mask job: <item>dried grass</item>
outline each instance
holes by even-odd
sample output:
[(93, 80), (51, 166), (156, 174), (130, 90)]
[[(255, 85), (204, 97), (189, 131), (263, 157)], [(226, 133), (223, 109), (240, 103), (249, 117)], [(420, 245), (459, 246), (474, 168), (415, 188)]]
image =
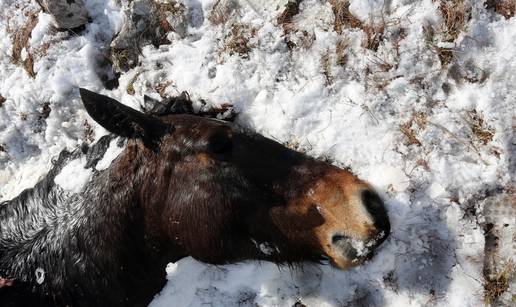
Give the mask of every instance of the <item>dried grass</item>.
[(83, 124), (84, 130), (83, 136), (86, 141), (90, 143), (91, 143), (94, 141), (95, 137), (95, 133), (92, 127), (86, 119)]
[(243, 58), (248, 58), (250, 52), (254, 46), (250, 41), (251, 39), (256, 36), (256, 29), (244, 24), (236, 23), (232, 27), (228, 34), (227, 34), (225, 38), (223, 50), (231, 55), (237, 54)]
[(362, 47), (375, 51), (377, 51), (380, 44), (383, 41), (386, 27), (385, 21), (382, 19), (379, 23), (372, 20), (363, 26), (363, 30), (366, 36), (362, 43)]
[(290, 30), (292, 27), (292, 23), (293, 17), (299, 13), (299, 6), (301, 2), (301, 0), (289, 0), (285, 6), (285, 7), (282, 13), (277, 17), (277, 21), (278, 25), (281, 25), (284, 29), (286, 31)]
[(462, 31), (466, 28), (467, 24), (471, 18), (471, 5), (466, 0), (441, 0), (438, 5), (438, 9), (444, 22), (436, 29), (430, 24), (423, 25), (423, 30), (424, 30), (427, 42), (437, 55), (443, 67), (453, 62), (456, 52), (454, 48), (443, 45), (439, 46), (438, 42), (434, 41), (438, 33), (440, 37), (440, 42), (449, 43), (454, 43)]
[(349, 11), (349, 0), (331, 0), (329, 1), (333, 11), (335, 17), (334, 28), (337, 33), (342, 34), (344, 28), (362, 28), (362, 22)]
[(326, 85), (331, 85), (333, 82), (333, 77), (331, 73), (331, 65), (332, 67), (331, 55), (329, 51), (328, 50), (321, 58), (321, 63), (322, 73), (325, 78), (325, 81)]
[(467, 24), (471, 18), (471, 7), (466, 1), (462, 0), (444, 0), (439, 3), (439, 10), (443, 19), (445, 29), (443, 31), (444, 41), (448, 42), (452, 42), (456, 40), (459, 35), (465, 28)]
[(494, 129), (486, 125), (482, 115), (475, 110), (472, 110), (467, 112), (468, 121), (471, 129), (473, 133), (481, 144), (486, 145), (493, 140), (494, 135), (495, 131)]
[(143, 72), (139, 71), (130, 79), (126, 88), (126, 92), (130, 95), (134, 95), (135, 93), (134, 83), (135, 83), (139, 76), (139, 75)]
[(508, 261), (504, 268), (494, 276), (489, 276), (489, 274), (484, 274), (485, 281), (484, 288), (484, 300), (487, 305), (494, 305), (499, 297), (509, 289), (510, 281), (514, 276), (515, 269), (513, 261)]
[(494, 10), (497, 13), (501, 15), (505, 18), (507, 19), (511, 18), (515, 15), (516, 11), (516, 0), (487, 0), (485, 4), (486, 8)]
[[(12, 33), (12, 43), (13, 41), (11, 58), (13, 63), (17, 65), (21, 65), (25, 69), (29, 75), (33, 78), (35, 77), (34, 68), (33, 70), (34, 61), (32, 53), (30, 53), (29, 48), (29, 41), (31, 37), (31, 33), (38, 21), (38, 12), (30, 12), (27, 16), (27, 22), (23, 28)], [(22, 61), (22, 52), (25, 48), (27, 55)]]
[(407, 140), (407, 145), (413, 145), (422, 146), (421, 141), (417, 138), (415, 129), (414, 128), (414, 123), (421, 129), (425, 129), (427, 124), (426, 115), (420, 112), (417, 112), (412, 114), (411, 118), (404, 124), (400, 126), (400, 130)]
[(348, 44), (349, 46), (349, 41), (345, 39), (341, 39), (337, 42), (335, 51), (336, 55), (336, 64), (340, 66), (345, 66), (349, 60), (347, 50)]
[[(167, 20), (167, 14), (171, 14), (174, 16), (178, 16), (182, 15), (186, 13), (186, 8), (184, 4), (173, 1), (165, 1), (167, 2), (157, 3), (158, 7), (159, 19), (158, 17), (159, 24), (164, 33), (167, 33), (174, 30)], [(162, 43), (167, 43), (166, 35), (162, 38)]]
[(440, 62), (443, 67), (446, 66), (452, 62), (454, 58), (454, 50), (446, 48), (439, 47), (435, 41), (436, 32), (434, 28), (431, 24), (424, 24), (423, 28), (425, 39), (428, 45), (435, 53), (438, 57)]
[(233, 12), (239, 7), (238, 1), (234, 0), (217, 0), (213, 6), (213, 8), (211, 12), (207, 18), (213, 25), (217, 25), (225, 23), (233, 16)]
[(156, 85), (154, 88), (162, 98), (165, 98), (166, 96), (166, 91), (168, 87), (172, 84), (173, 84), (173, 81), (169, 80), (167, 81), (165, 81)]

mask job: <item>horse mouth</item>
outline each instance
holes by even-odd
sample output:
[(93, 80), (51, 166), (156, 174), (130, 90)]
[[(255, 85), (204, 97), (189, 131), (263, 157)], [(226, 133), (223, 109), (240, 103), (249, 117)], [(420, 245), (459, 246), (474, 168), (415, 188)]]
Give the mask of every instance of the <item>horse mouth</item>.
[(381, 232), (369, 240), (361, 240), (341, 234), (334, 234), (331, 239), (331, 244), (334, 255), (330, 257), (332, 264), (339, 268), (344, 269), (362, 264), (373, 258), (376, 253), (377, 249), (385, 240), (388, 236), (383, 232)]

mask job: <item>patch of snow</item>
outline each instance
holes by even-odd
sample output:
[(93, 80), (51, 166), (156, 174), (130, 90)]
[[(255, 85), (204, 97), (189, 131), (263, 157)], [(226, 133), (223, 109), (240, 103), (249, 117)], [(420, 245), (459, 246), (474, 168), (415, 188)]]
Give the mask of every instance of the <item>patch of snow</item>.
[(95, 167), (98, 170), (102, 170), (106, 169), (111, 165), (112, 161), (118, 157), (118, 156), (125, 148), (124, 146), (120, 147), (118, 145), (118, 139), (114, 139), (110, 142), (109, 146), (101, 160), (98, 161)]
[[(258, 305), (263, 306), (290, 306), (299, 301), (308, 306), (419, 306), (431, 304), (442, 306), (477, 306), (483, 303), (484, 218), (475, 206), (485, 194), (513, 185), (514, 132), (512, 128), (516, 102), (516, 57), (513, 46), (516, 39), (516, 18), (505, 19), (485, 9), (482, 1), (468, 1), (474, 7), (466, 28), (452, 44), (439, 38), (442, 20), (436, 2), (430, 0), (410, 1), (350, 0), (350, 12), (364, 22), (384, 18), (388, 26), (376, 51), (362, 47), (366, 36), (360, 28), (345, 28), (342, 34), (336, 33), (333, 26), (334, 16), (329, 3), (313, 0), (303, 0), (287, 34), (276, 21), (284, 0), (242, 0), (235, 20), (254, 29), (249, 54), (244, 58), (226, 51), (224, 43), (233, 24), (213, 26), (207, 18), (216, 0), (194, 0), (182, 1), (195, 15), (195, 22), (188, 28), (186, 38), (171, 34), (172, 44), (158, 47), (146, 46), (141, 49), (141, 65), (120, 76), (120, 87), (111, 91), (104, 89), (98, 73), (100, 59), (105, 58), (112, 38), (123, 26), (124, 12), (118, 1), (84, 1), (92, 20), (83, 32), (74, 34), (51, 31), (51, 16), (40, 12), (33, 0), (0, 1), (0, 96), (7, 98), (0, 108), (0, 200), (10, 199), (43, 178), (62, 149), (74, 150), (83, 143), (87, 123), (94, 133), (94, 141), (108, 133), (85, 113), (77, 89), (83, 87), (110, 96), (135, 109), (140, 109), (144, 93), (156, 97), (155, 85), (172, 80), (165, 94), (174, 95), (187, 90), (195, 102), (202, 98), (212, 107), (231, 102), (238, 113), (236, 124), (274, 139), (315, 157), (327, 158), (339, 166), (348, 166), (360, 177), (376, 187), (385, 201), (391, 222), (392, 232), (371, 261), (346, 272), (328, 266), (301, 264), (299, 269), (279, 268), (272, 263), (251, 261), (227, 266), (213, 266), (185, 258), (167, 268), (168, 283), (151, 306), (200, 306), (207, 303), (216, 306)], [(38, 20), (22, 56), (34, 55), (35, 78), (30, 77), (21, 65), (12, 62), (13, 32), (23, 28), (31, 11), (37, 13)], [(91, 177), (92, 170), (84, 169), (84, 160), (78, 159), (63, 169), (55, 181), (68, 191), (78, 192)], [(473, 131), (469, 114), (473, 109), (483, 117), (484, 128), (493, 130), (492, 140), (484, 144)], [(105, 170), (121, 151), (112, 141), (107, 152), (96, 168)], [(436, 51), (438, 47), (455, 48), (453, 65), (442, 64)], [(410, 123), (410, 132), (422, 145), (410, 144), (399, 128)], [(340, 41), (345, 43), (341, 65), (337, 63), (336, 47)], [(49, 103), (51, 111), (46, 119), (41, 119), (43, 103)], [(428, 25), (437, 30), (434, 39), (428, 38)], [(507, 227), (501, 231), (509, 239), (515, 228)], [(512, 221), (509, 212), (499, 220), (504, 223)], [(129, 83), (135, 88), (134, 96), (127, 93)], [(402, 31), (401, 40), (394, 44), (397, 31)], [(288, 38), (297, 45), (291, 48), (285, 43)], [(417, 123), (413, 118), (418, 114), (422, 116)]]
[(93, 169), (85, 169), (86, 159), (83, 157), (70, 161), (60, 172), (54, 179), (55, 184), (59, 185), (63, 190), (73, 193), (79, 193), (85, 186), (90, 180), (93, 173)]
[(36, 281), (40, 286), (45, 280), (45, 273), (44, 269), (40, 268), (37, 268), (35, 272), (36, 277)]

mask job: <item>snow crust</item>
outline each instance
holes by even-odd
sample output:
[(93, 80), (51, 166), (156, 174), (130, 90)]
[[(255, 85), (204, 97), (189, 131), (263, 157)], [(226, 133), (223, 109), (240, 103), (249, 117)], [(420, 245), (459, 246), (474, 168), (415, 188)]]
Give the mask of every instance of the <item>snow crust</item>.
[[(120, 86), (113, 91), (105, 90), (99, 77), (99, 60), (106, 56), (106, 49), (123, 22), (123, 10), (116, 1), (85, 1), (92, 20), (84, 32), (73, 34), (51, 31), (51, 16), (40, 12), (34, 2), (26, 0), (0, 0), (0, 96), (7, 98), (0, 110), (0, 201), (14, 197), (24, 189), (32, 186), (48, 172), (52, 161), (62, 149), (76, 149), (86, 142), (96, 141), (107, 132), (87, 116), (80, 102), (78, 87), (84, 87), (112, 97), (138, 110), (145, 94), (156, 96), (156, 86), (171, 80), (164, 93), (172, 96), (187, 90), (194, 100), (202, 98), (211, 106), (232, 103), (238, 113), (237, 124), (262, 134), (315, 157), (325, 158), (342, 167), (347, 166), (377, 189), (385, 201), (392, 224), (392, 233), (379, 252), (369, 263), (347, 271), (340, 271), (328, 265), (303, 264), (296, 268), (281, 267), (265, 262), (251, 262), (222, 266), (211, 266), (187, 257), (167, 267), (168, 283), (150, 306), (291, 306), (298, 301), (308, 306), (483, 306), (483, 265), (484, 237), (477, 208), (480, 201), (489, 191), (507, 188), (514, 184), (510, 158), (514, 156), (513, 126), (516, 102), (516, 18), (506, 19), (485, 9), (482, 1), (471, 1), (471, 19), (452, 45), (435, 42), (437, 48), (457, 48), (455, 64), (443, 65), (427, 39), (423, 25), (430, 24), (437, 28), (442, 21), (436, 2), (430, 0), (350, 1), (350, 12), (363, 21), (384, 19), (393, 26), (387, 27), (385, 38), (376, 51), (361, 47), (365, 34), (361, 29), (349, 28), (339, 35), (333, 28), (334, 17), (330, 4), (324, 1), (304, 0), (292, 22), (297, 32), (288, 34), (275, 22), (284, 1), (241, 1), (237, 21), (256, 29), (247, 58), (225, 52), (224, 41), (232, 27), (211, 24), (208, 17), (215, 0), (183, 0), (195, 17), (185, 38), (171, 35), (172, 43), (158, 48), (147, 46), (142, 49), (141, 65), (120, 76)], [(30, 12), (37, 12), (37, 23), (22, 57), (33, 54), (35, 78), (31, 78), (22, 66), (11, 63), (12, 33), (24, 27)], [(56, 183), (69, 191), (78, 192), (91, 176), (91, 170), (84, 169), (84, 160), (75, 160), (56, 177)], [(486, 129), (493, 131), (493, 138), (485, 144), (472, 132), (471, 110), (481, 115)], [(104, 170), (121, 151), (113, 141), (105, 157), (96, 166)], [(346, 65), (337, 64), (336, 46), (341, 39), (346, 41)], [(421, 145), (411, 144), (400, 128), (412, 121), (410, 129)], [(393, 46), (394, 34), (402, 27), (406, 36)], [(51, 111), (46, 119), (41, 118), (44, 103), (49, 103)], [(285, 42), (285, 35), (298, 44), (290, 50)], [(93, 141), (85, 137), (88, 125), (93, 133)], [(136, 93), (130, 96), (126, 89), (130, 83)], [(273, 252), (267, 245), (264, 252)]]
[(59, 173), (54, 179), (55, 184), (59, 185), (64, 190), (73, 193), (77, 193), (81, 192), (84, 187), (90, 180), (93, 173), (93, 169), (85, 169), (86, 162), (86, 158), (81, 158), (70, 161)]

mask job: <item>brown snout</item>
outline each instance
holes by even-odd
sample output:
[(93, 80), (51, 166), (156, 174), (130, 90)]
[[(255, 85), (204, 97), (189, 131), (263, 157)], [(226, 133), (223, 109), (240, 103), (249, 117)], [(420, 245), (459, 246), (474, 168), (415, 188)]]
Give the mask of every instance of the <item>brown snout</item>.
[(332, 260), (335, 265), (340, 268), (346, 268), (360, 264), (372, 258), (374, 252), (387, 238), (390, 232), (390, 224), (384, 204), (377, 194), (368, 188), (359, 192), (360, 194), (361, 205), (364, 207), (366, 212), (362, 212), (364, 220), (360, 221), (360, 215), (357, 215), (358, 222), (365, 226), (366, 231), (357, 228), (355, 233), (354, 229), (349, 229), (342, 231), (338, 231), (332, 234), (331, 239)]
[(323, 250), (335, 266), (344, 269), (360, 264), (373, 256), (375, 251), (386, 239), (390, 232), (390, 223), (384, 203), (375, 191), (367, 184), (357, 179), (353, 179), (347, 174), (341, 172), (328, 177), (318, 182), (310, 196), (311, 200), (319, 206), (324, 223), (316, 229), (316, 235)]

